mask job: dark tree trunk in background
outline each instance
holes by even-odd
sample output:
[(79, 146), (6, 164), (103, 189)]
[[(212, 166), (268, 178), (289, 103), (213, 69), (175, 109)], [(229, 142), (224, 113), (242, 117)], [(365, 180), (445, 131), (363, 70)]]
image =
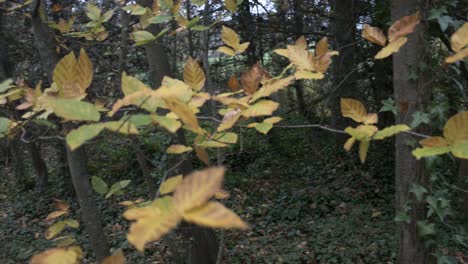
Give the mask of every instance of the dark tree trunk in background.
[(70, 197), (74, 196), (75, 193), (71, 179), (70, 170), (70, 169), (68, 165), (66, 149), (66, 143), (62, 141), (58, 141), (55, 145), (55, 149), (57, 158), (57, 175), (59, 179), (62, 179), (62, 187), (64, 194)]
[[(411, 135), (405, 134), (399, 134), (396, 138), (396, 161), (395, 168), (396, 210), (399, 211), (407, 204), (411, 204), (412, 208), (411, 213), (412, 220), (410, 224), (401, 222), (398, 224), (399, 236), (399, 249), (397, 263), (404, 264), (422, 264), (427, 263), (427, 252), (424, 247), (423, 240), (417, 235), (417, 222), (425, 217), (425, 206), (422, 204), (418, 204), (414, 196), (410, 194), (409, 190), (414, 183), (423, 186), (428, 186), (428, 179), (427, 174), (424, 169), (424, 163), (415, 159), (412, 155), (412, 147), (409, 143)], [(404, 108), (400, 109), (396, 119), (396, 124), (409, 124), (412, 120), (412, 114), (417, 111), (422, 111), (430, 99), (431, 93), (431, 87), (427, 85), (428, 77), (427, 71), (422, 71), (418, 70), (421, 63), (427, 61), (429, 55), (427, 52), (429, 42), (426, 25), (422, 22), (417, 28), (415, 32), (410, 35), (407, 43), (393, 57), (393, 72), (394, 94), (397, 105), (404, 105)], [(424, 4), (420, 4), (420, 0), (392, 0), (392, 21), (413, 13), (420, 8), (423, 12), (427, 10)], [(409, 76), (416, 70), (419, 77), (415, 80)]]
[(9, 146), (13, 165), (14, 171), (15, 182), (17, 190), (20, 191), (24, 189), (25, 185), (25, 175), (24, 162), (23, 145), (25, 144), (22, 144), (20, 139), (16, 138), (10, 142)]
[(2, 3), (0, 3), (0, 82), (10, 77), (11, 75), (10, 63), (9, 63), (7, 47), (7, 38), (5, 33), (4, 32), (3, 19), (3, 15), (4, 9), (2, 9)]
[(45, 190), (47, 186), (48, 182), (48, 173), (46, 165), (41, 155), (40, 150), (34, 141), (30, 143), (28, 143), (29, 149), (31, 155), (32, 163), (37, 179), (36, 184), (39, 191), (41, 192)]
[(80, 207), (80, 213), (91, 244), (98, 262), (102, 261), (106, 257), (110, 255), (109, 249), (104, 232), (99, 209), (96, 204), (95, 195), (90, 183), (89, 175), (86, 166), (86, 153), (83, 147), (77, 149), (72, 152), (67, 146), (67, 156), (71, 174), (72, 180), (77, 196)]
[(146, 157), (140, 145), (138, 138), (135, 136), (131, 136), (130, 140), (131, 146), (134, 152), (140, 167), (141, 173), (147, 187), (148, 197), (153, 200), (157, 192), (157, 188), (153, 178), (151, 175), (151, 172), (147, 162)]
[(329, 100), (329, 105), (331, 109), (331, 122), (332, 126), (339, 129), (344, 129), (347, 125), (347, 120), (341, 115), (340, 104), (340, 98), (347, 97), (360, 99), (355, 96), (360, 94), (358, 93), (353, 71), (356, 67), (356, 46), (352, 44), (356, 39), (356, 23), (357, 17), (356, 8), (357, 0), (332, 0), (333, 17), (332, 26), (332, 34), (331, 41), (335, 49), (339, 49), (340, 55), (333, 58), (333, 86)]
[[(300, 38), (304, 33), (304, 15), (303, 11), (304, 5), (304, 0), (294, 0), (293, 5), (294, 14), (295, 34), (296, 39)], [(305, 98), (303, 81), (299, 80), (295, 84), (296, 95), (297, 101), (297, 105), (299, 113), (306, 118), (310, 117), (308, 116), (308, 110), (306, 106)]]

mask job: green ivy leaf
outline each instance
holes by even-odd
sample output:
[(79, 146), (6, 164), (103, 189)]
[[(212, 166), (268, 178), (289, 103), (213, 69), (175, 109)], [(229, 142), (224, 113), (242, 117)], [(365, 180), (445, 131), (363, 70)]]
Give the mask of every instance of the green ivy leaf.
[(101, 178), (96, 176), (92, 176), (91, 182), (92, 184), (93, 189), (98, 193), (104, 195), (108, 192), (109, 189), (107, 184)]
[(115, 183), (111, 186), (109, 191), (105, 197), (106, 199), (110, 197), (115, 194), (123, 194), (122, 190), (128, 186), (130, 184), (131, 180), (123, 180), (125, 181), (120, 181), (116, 183)]

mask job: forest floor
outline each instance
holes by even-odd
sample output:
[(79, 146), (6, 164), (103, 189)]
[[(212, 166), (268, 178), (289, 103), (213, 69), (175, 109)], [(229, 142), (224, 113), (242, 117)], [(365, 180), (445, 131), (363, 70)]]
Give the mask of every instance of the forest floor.
[[(253, 132), (243, 133), (242, 149), (238, 146), (228, 151), (225, 164), (228, 172), (225, 179), (225, 187), (232, 196), (224, 202), (252, 226), (248, 232), (226, 230), (223, 263), (393, 263), (396, 255), (396, 231), (394, 219), (393, 172), (391, 142), (382, 143), (378, 147), (386, 151), (377, 151), (377, 146), (373, 146), (367, 163), (362, 165), (354, 152), (347, 153), (329, 141), (329, 134), (313, 133), (309, 130), (297, 130), (293, 132), (275, 130), (268, 138)], [(112, 248), (123, 248), (129, 263), (173, 263), (182, 252), (171, 248), (183, 248), (178, 231), (161, 241), (151, 245), (144, 256), (138, 253), (124, 240), (129, 224), (121, 216), (125, 209), (117, 202), (144, 197), (145, 184), (141, 181), (135, 160), (128, 160), (132, 155), (124, 140), (118, 138), (90, 150), (90, 172), (110, 182), (127, 179), (133, 180), (123, 195), (105, 199), (97, 194), (105, 225), (105, 230)], [(53, 242), (44, 239), (44, 233), (49, 224), (42, 220), (53, 210), (52, 198), (65, 199), (71, 203), (71, 217), (79, 219), (78, 206), (71, 195), (60, 188), (51, 188), (46, 195), (38, 195), (36, 191), (16, 192), (0, 192), (0, 263), (26, 263), (32, 254), (54, 246)], [(66, 230), (65, 234), (74, 234), (87, 253), (90, 249), (83, 228)], [(159, 144), (168, 139), (155, 137), (142, 141), (147, 151), (156, 151), (163, 149)], [(11, 175), (0, 180), (0, 190), (12, 190)], [(58, 185), (58, 179), (51, 178), (51, 186)], [(150, 158), (157, 160), (162, 158), (156, 154)], [(160, 177), (160, 173), (155, 172), (155, 177)], [(160, 143), (147, 143), (155, 140)]]

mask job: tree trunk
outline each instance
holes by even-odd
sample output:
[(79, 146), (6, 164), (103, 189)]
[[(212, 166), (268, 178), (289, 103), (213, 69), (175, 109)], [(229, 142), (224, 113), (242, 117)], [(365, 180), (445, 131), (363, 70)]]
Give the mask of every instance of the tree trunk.
[[(399, 249), (397, 263), (404, 264), (421, 264), (426, 263), (427, 257), (427, 253), (424, 247), (423, 240), (418, 236), (417, 229), (417, 221), (424, 219), (425, 213), (425, 209), (424, 205), (417, 202), (409, 191), (413, 184), (424, 186), (428, 186), (428, 179), (422, 161), (417, 161), (411, 154), (412, 148), (408, 143), (411, 137), (407, 134), (399, 134), (396, 138), (396, 159), (395, 170), (396, 210), (400, 211), (405, 205), (410, 204), (412, 207), (411, 214), (412, 220), (410, 224), (401, 222), (398, 224), (399, 236)], [(426, 72), (420, 71), (416, 80), (409, 75), (413, 72), (418, 69), (419, 64), (427, 60), (426, 43), (429, 43), (426, 26), (423, 23), (417, 27), (415, 32), (409, 35), (407, 43), (393, 57), (394, 61), (393, 72), (394, 93), (397, 105), (404, 106), (400, 110), (396, 118), (396, 124), (409, 124), (412, 120), (412, 114), (417, 111), (421, 111), (428, 102), (430, 98), (431, 89), (427, 84), (428, 77)], [(419, 4), (420, 0), (393, 0), (391, 9), (393, 21), (415, 12), (418, 8), (422, 8), (422, 11), (426, 10), (424, 6)]]
[(333, 35), (332, 40), (335, 49), (339, 49), (340, 55), (334, 59), (333, 66), (333, 91), (329, 99), (329, 103), (331, 110), (331, 119), (332, 127), (339, 129), (344, 129), (347, 125), (347, 120), (341, 115), (340, 104), (340, 99), (343, 97), (350, 97), (357, 99), (356, 97), (359, 93), (355, 84), (355, 78), (353, 78), (353, 71), (356, 66), (355, 55), (356, 57), (356, 50), (355, 45), (350, 45), (355, 41), (356, 31), (356, 23), (357, 17), (355, 5), (357, 1), (355, 0), (334, 0), (333, 3), (334, 20), (332, 23), (332, 27)]
[[(304, 5), (304, 0), (294, 0), (293, 4), (294, 14), (295, 35), (296, 39), (300, 38), (304, 33), (304, 15), (303, 11)], [(309, 115), (308, 114), (308, 110), (306, 106), (303, 81), (298, 79), (295, 84), (296, 95), (297, 101), (297, 106), (299, 114), (308, 119)]]
[(25, 187), (25, 179), (24, 174), (25, 176), (24, 163), (24, 159), (23, 150), (21, 141), (19, 138), (12, 140), (9, 145), (14, 171), (15, 182), (17, 190), (20, 191), (24, 189)]
[(101, 261), (106, 257), (110, 255), (109, 248), (104, 233), (99, 210), (96, 204), (94, 192), (90, 185), (90, 181), (86, 166), (86, 153), (83, 147), (77, 149), (72, 152), (67, 146), (67, 156), (72, 180), (80, 207), (81, 218), (88, 234), (93, 249), (94, 249), (96, 258), (99, 263)]
[(131, 136), (130, 139), (133, 150), (137, 158), (143, 178), (147, 187), (148, 196), (152, 199), (156, 196), (157, 190), (157, 188), (153, 178), (152, 178), (150, 169), (148, 166), (145, 155), (136, 136)]
[(35, 142), (32, 142), (28, 144), (32, 160), (32, 164), (37, 178), (36, 184), (39, 191), (42, 192), (46, 189), (48, 182), (48, 173), (46, 164), (42, 158), (40, 151), (38, 147)]

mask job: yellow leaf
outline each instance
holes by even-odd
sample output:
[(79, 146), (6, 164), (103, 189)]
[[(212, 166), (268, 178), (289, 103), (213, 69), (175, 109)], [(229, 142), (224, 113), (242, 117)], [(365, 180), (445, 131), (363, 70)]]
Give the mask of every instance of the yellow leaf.
[(346, 151), (350, 151), (351, 147), (352, 148), (356, 141), (356, 138), (354, 137), (350, 137), (346, 142), (344, 146), (344, 148)]
[(83, 98), (86, 94), (86, 90), (90, 85), (92, 81), (93, 75), (93, 67), (91, 62), (85, 51), (81, 48), (79, 58), (77, 60), (74, 54), (75, 53), (71, 52), (59, 61), (54, 70), (53, 75), (53, 80), (57, 85), (59, 89), (59, 96), (66, 98)]
[(137, 92), (145, 91), (150, 93), (151, 89), (147, 87), (144, 83), (137, 79), (131, 76), (128, 76), (124, 71), (122, 74), (122, 85), (121, 83), (122, 90), (124, 95), (127, 96), (136, 92)]
[(447, 141), (450, 145), (454, 145), (468, 140), (468, 112), (462, 112), (455, 115), (448, 120), (444, 127), (444, 136)]
[(368, 113), (363, 122), (365, 124), (376, 124), (378, 121), (378, 115), (375, 113), (370, 113), (369, 115)]
[(47, 250), (39, 254), (33, 256), (29, 264), (79, 264), (82, 257), (83, 253), (80, 247), (76, 246), (65, 248), (55, 248)]
[(381, 29), (376, 27), (372, 27), (367, 24), (365, 24), (362, 33), (362, 37), (372, 42), (381, 46), (385, 46), (387, 42), (387, 39)]
[(242, 112), (240, 109), (233, 109), (229, 111), (224, 115), (224, 117), (222, 123), (218, 126), (217, 131), (220, 132), (227, 130), (233, 127), (237, 121), (240, 117)]
[(290, 76), (282, 79), (271, 79), (264, 83), (264, 84), (259, 90), (254, 93), (251, 102), (254, 102), (259, 99), (263, 97), (267, 97), (274, 93), (278, 92), (280, 90), (289, 86), (294, 80), (294, 76)]
[(263, 77), (264, 71), (264, 69), (257, 63), (250, 68), (242, 74), (241, 79), (242, 88), (243, 88), (245, 93), (251, 95), (256, 92), (258, 88)]
[(207, 202), (217, 191), (221, 189), (221, 185), (224, 177), (224, 167), (212, 167), (200, 171), (196, 171), (185, 177), (181, 184), (176, 189), (173, 196), (174, 198), (174, 203), (180, 212), (182, 213), (193, 208), (201, 206)]
[(402, 46), (406, 43), (408, 39), (405, 37), (401, 37), (396, 40), (392, 42), (391, 42), (378, 53), (375, 57), (375, 59), (382, 59), (386, 58), (394, 53), (398, 52)]
[(430, 147), (418, 148), (412, 151), (412, 155), (416, 157), (416, 159), (420, 159), (423, 157), (431, 156), (435, 156), (447, 153), (451, 151), (451, 147), (450, 146), (446, 146), (444, 147)]
[(465, 22), (463, 26), (458, 29), (451, 37), (450, 41), (451, 47), (453, 51), (458, 52), (465, 48), (468, 44), (468, 22)]
[(301, 49), (307, 50), (308, 48), (308, 46), (306, 38), (303, 36), (302, 36), (296, 40), (295, 45), (296, 46)]
[(222, 46), (217, 49), (218, 52), (223, 53), (229, 56), (235, 56), (236, 54), (236, 52), (232, 49), (228, 47), (224, 46)]
[(378, 131), (378, 128), (376, 126), (370, 125), (361, 125), (356, 128), (348, 127), (345, 129), (345, 133), (346, 132), (353, 137), (354, 137), (358, 140), (370, 140), (374, 134)]
[(222, 40), (225, 44), (229, 46), (235, 51), (239, 50), (240, 46), (240, 40), (238, 35), (235, 31), (228, 27), (224, 26), (222, 26)]
[(204, 163), (204, 164), (208, 166), (210, 165), (210, 161), (208, 153), (205, 148), (196, 146), (198, 147), (195, 147), (195, 151), (198, 159)]
[(49, 221), (53, 219), (57, 218), (65, 214), (67, 214), (67, 211), (55, 211), (53, 212), (48, 214), (46, 218), (45, 217), (45, 221)]
[(315, 56), (318, 57), (322, 56), (329, 52), (328, 43), (328, 38), (326, 37), (324, 37), (317, 43), (315, 51)]
[(71, 219), (67, 219), (67, 220), (60, 221), (55, 223), (51, 226), (48, 229), (45, 234), (45, 238), (48, 240), (52, 239), (64, 229), (68, 226), (73, 228), (77, 228), (79, 227), (79, 223), (75, 220)]
[(302, 79), (309, 80), (317, 80), (322, 79), (325, 77), (323, 73), (319, 72), (312, 72), (304, 70), (299, 70), (295, 72), (294, 76), (296, 79), (297, 80), (304, 80)]
[(397, 40), (402, 37), (404, 37), (408, 35), (414, 31), (416, 27), (420, 22), (421, 18), (420, 12), (419, 11), (412, 15), (406, 16), (405, 16), (396, 21), (389, 29), (388, 32), (388, 36), (389, 42), (392, 42)]
[(314, 64), (314, 57), (312, 53), (300, 47), (293, 45), (288, 45), (287, 49), (288, 51), (287, 55), (292, 64), (299, 70), (314, 71), (315, 71)]
[(202, 133), (202, 131), (199, 125), (198, 120), (194, 112), (189, 108), (187, 104), (182, 103), (181, 101), (176, 98), (172, 97), (168, 97), (170, 98), (165, 98), (164, 101), (168, 109), (175, 113), (182, 121), (187, 127), (187, 128), (196, 133)]
[(189, 152), (193, 150), (192, 148), (184, 145), (176, 144), (178, 145), (173, 145), (169, 146), (169, 147), (166, 151), (166, 153), (171, 154), (181, 154), (187, 152)]
[(360, 159), (362, 163), (365, 163), (369, 146), (370, 145), (370, 141), (365, 140), (361, 140), (363, 141), (360, 141), (359, 150)]
[(468, 141), (464, 141), (466, 142), (456, 144), (452, 146), (451, 151), (452, 154), (456, 157), (462, 159), (468, 159)]
[(187, 60), (185, 65), (183, 74), (184, 82), (191, 86), (195, 91), (200, 91), (204, 86), (206, 79), (205, 74), (201, 68), (197, 61), (189, 57)]
[(236, 50), (236, 54), (240, 54), (246, 51), (250, 44), (250, 42), (246, 42), (241, 44), (240, 44), (239, 48)]
[(464, 49), (463, 49), (455, 54), (446, 58), (445, 63), (450, 64), (451, 64), (464, 59), (464, 58), (468, 57), (468, 47)]
[(70, 206), (66, 201), (61, 200), (57, 199), (53, 199), (53, 204), (56, 209), (60, 211), (63, 211), (67, 212), (69, 210)]
[(167, 130), (172, 133), (175, 133), (182, 125), (178, 120), (162, 116), (154, 115), (152, 117), (153, 121)]
[(186, 221), (196, 223), (194, 224), (215, 228), (236, 228), (245, 230), (248, 229), (248, 225), (236, 214), (218, 202), (209, 202), (204, 205), (190, 210), (185, 212), (183, 216)]
[(363, 122), (366, 120), (367, 116), (367, 111), (364, 106), (360, 101), (353, 99), (343, 98), (342, 97), (340, 101), (341, 107), (341, 112), (344, 117), (348, 117), (352, 119), (357, 122)]
[(409, 129), (411, 128), (406, 125), (395, 125), (382, 129), (384, 130), (379, 131), (374, 135), (373, 139), (377, 140), (381, 140), (395, 135), (401, 132), (407, 131), (411, 130)]
[(267, 100), (261, 100), (252, 105), (247, 109), (242, 112), (242, 116), (247, 117), (252, 117), (265, 116), (272, 115), (273, 112), (278, 109), (279, 105), (279, 104), (273, 101)]
[(430, 137), (420, 141), (418, 143), (424, 147), (444, 147), (448, 146), (448, 142), (442, 137)]
[(171, 197), (167, 196), (156, 200), (148, 206), (130, 209), (124, 212), (124, 217), (128, 220), (137, 222), (131, 224), (129, 232), (127, 236), (128, 241), (142, 253), (146, 244), (159, 239), (164, 235), (177, 226), (181, 219), (181, 215), (175, 209)]
[(283, 120), (281, 117), (270, 117), (272, 118), (268, 118), (263, 121), (263, 122), (273, 124), (275, 124)]
[(214, 196), (215, 198), (219, 200), (226, 199), (230, 197), (230, 196), (229, 192), (223, 189), (219, 190), (214, 194)]
[(102, 264), (125, 264), (126, 262), (125, 256), (122, 250), (120, 248), (119, 250), (115, 252), (110, 256), (106, 257), (101, 263)]
[(160, 185), (160, 194), (162, 195), (174, 192), (174, 191), (178, 185), (182, 182), (183, 178), (183, 175), (176, 175), (178, 176), (174, 176), (168, 179)]
[(224, 0), (224, 4), (226, 8), (229, 12), (234, 13), (236, 11), (237, 7), (237, 1), (235, 0)]

